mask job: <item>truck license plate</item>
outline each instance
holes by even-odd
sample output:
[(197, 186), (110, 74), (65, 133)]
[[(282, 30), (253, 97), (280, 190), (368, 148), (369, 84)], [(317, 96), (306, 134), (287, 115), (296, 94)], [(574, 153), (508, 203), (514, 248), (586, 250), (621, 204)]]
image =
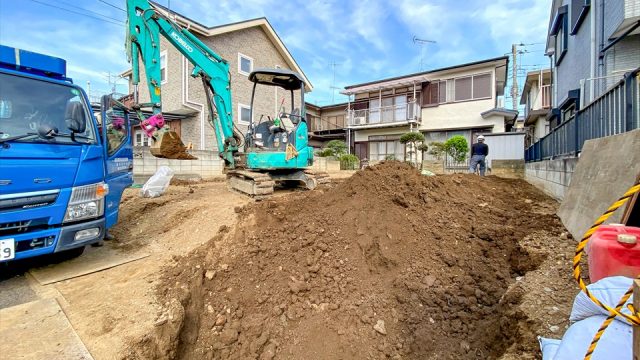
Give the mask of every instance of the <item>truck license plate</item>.
[(0, 262), (3, 261), (7, 261), (13, 259), (15, 256), (15, 243), (14, 239), (3, 239), (5, 240), (0, 240)]

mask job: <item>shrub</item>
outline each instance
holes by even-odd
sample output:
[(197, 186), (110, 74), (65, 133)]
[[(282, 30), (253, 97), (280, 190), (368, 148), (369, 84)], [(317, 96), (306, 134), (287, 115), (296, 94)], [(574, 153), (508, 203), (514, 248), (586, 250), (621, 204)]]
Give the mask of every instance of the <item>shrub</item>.
[(395, 155), (389, 154), (390, 155), (386, 155), (385, 158), (386, 161), (391, 161), (396, 160), (396, 159)]
[(435, 157), (439, 160), (441, 160), (445, 153), (445, 144), (442, 142), (432, 142), (428, 145), (430, 145), (430, 149), (427, 153)]
[(447, 140), (444, 145), (445, 151), (454, 161), (459, 163), (465, 161), (467, 157), (469, 152), (469, 148), (468, 143), (465, 137), (460, 135), (456, 135)]
[(347, 153), (347, 145), (344, 141), (340, 140), (331, 140), (326, 144), (325, 149), (330, 150), (332, 154), (331, 156), (339, 157)]
[(340, 169), (343, 170), (354, 170), (358, 169), (359, 160), (358, 157), (352, 154), (344, 154), (339, 157), (340, 163)]
[(330, 149), (328, 149), (324, 148), (326, 149), (321, 149), (316, 152), (316, 155), (319, 157), (329, 157), (333, 156), (333, 151)]

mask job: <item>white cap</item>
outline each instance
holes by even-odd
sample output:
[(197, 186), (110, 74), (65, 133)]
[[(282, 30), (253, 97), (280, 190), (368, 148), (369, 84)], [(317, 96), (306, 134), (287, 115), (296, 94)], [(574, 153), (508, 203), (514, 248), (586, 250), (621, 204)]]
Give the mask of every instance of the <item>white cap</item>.
[(478, 136), (477, 140), (480, 141), (484, 141), (485, 139), (486, 138), (482, 135)]

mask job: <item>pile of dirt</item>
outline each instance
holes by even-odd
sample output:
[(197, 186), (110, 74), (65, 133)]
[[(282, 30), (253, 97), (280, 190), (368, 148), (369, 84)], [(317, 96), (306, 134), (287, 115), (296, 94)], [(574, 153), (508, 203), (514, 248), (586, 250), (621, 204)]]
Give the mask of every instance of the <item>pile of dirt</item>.
[(198, 158), (188, 153), (186, 147), (176, 132), (172, 131), (167, 131), (162, 134), (158, 145), (154, 144), (150, 149), (150, 151), (155, 157), (184, 160), (194, 160)]
[(442, 359), (496, 359), (508, 350), (532, 353), (536, 347), (535, 328), (540, 325), (519, 308), (523, 295), (521, 286), (509, 291), (516, 281), (545, 262), (548, 253), (521, 245), (529, 234), (534, 232), (559, 241), (563, 228), (553, 212), (538, 210), (554, 202), (522, 180), (464, 175), (425, 177), (406, 164), (390, 161), (358, 172), (352, 177), (330, 188), (283, 197), (237, 209), (241, 216), (240, 224), (232, 229), (225, 227), (199, 250), (177, 260), (165, 270), (158, 294), (164, 309), (158, 316), (156, 332), (133, 343), (125, 358), (282, 359), (369, 359), (385, 358)]

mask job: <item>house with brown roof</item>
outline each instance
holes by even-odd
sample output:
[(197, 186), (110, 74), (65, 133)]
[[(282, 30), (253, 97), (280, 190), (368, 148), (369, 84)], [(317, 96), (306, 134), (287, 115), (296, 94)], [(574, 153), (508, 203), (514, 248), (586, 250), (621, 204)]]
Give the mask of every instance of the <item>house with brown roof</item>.
[(347, 86), (342, 93), (349, 96), (347, 115), (347, 138), (355, 154), (361, 159), (365, 158), (374, 161), (383, 160), (391, 157), (401, 160), (405, 158), (407, 150), (399, 141), (401, 134), (412, 131), (424, 133), (427, 142), (443, 142), (455, 135), (464, 135), (470, 144), (482, 133), (496, 133), (510, 131), (517, 116), (517, 111), (504, 109), (502, 105), (508, 66), (508, 56), (489, 59), (359, 84)]

